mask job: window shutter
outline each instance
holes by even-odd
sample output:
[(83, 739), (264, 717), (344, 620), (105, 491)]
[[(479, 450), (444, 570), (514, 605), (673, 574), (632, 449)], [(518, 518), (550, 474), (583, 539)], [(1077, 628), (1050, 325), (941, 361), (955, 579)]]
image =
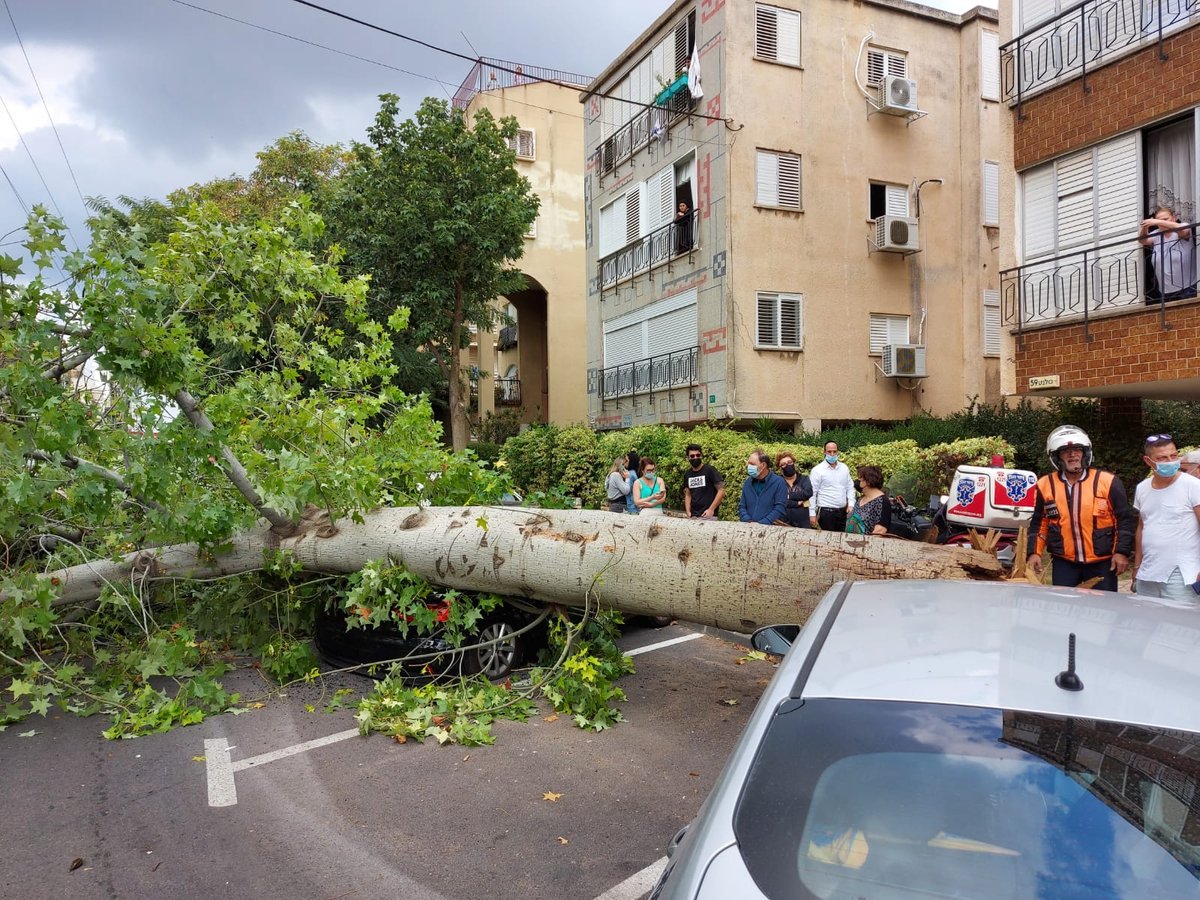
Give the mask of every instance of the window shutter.
[(600, 209), (600, 246), (599, 253), (600, 257), (604, 257), (616, 251), (622, 245), (618, 223), (623, 219), (623, 215), (619, 215), (618, 202), (623, 203), (623, 197)]
[(873, 86), (881, 84), (885, 75), (900, 77), (907, 77), (907, 57), (902, 53), (889, 51), (878, 48), (868, 48), (867, 63), (867, 84)]
[(640, 237), (641, 221), (641, 185), (639, 184), (626, 193), (625, 198), (626, 203), (625, 216), (625, 245), (635, 241)]
[(996, 31), (981, 30), (981, 97), (986, 100), (998, 101), (1000, 97), (999, 35)]
[(667, 226), (674, 220), (674, 165), (668, 165), (657, 173), (652, 180), (651, 194), (656, 212), (655, 219), (651, 226), (652, 231)]
[(886, 216), (908, 217), (909, 212), (909, 199), (907, 187), (898, 185), (886, 185)]
[(675, 73), (685, 71), (689, 63), (688, 20), (686, 16), (676, 26), (674, 32), (674, 51)]
[(648, 356), (660, 356), (685, 350), (698, 345), (697, 307), (694, 302), (686, 306), (646, 319)]
[(999, 226), (999, 163), (992, 161), (983, 161), (983, 196), (982, 223), (987, 226)]
[(1056, 161), (1055, 166), (1057, 201), (1057, 232), (1059, 249), (1092, 242), (1094, 232), (1094, 164), (1093, 153), (1090, 149)]
[(1138, 228), (1140, 207), (1139, 200), (1138, 139), (1136, 135), (1128, 135), (1096, 146), (1097, 166), (1097, 184), (1104, 186), (1097, 199), (1096, 239), (1100, 241), (1134, 232)]
[(887, 53), (887, 74), (889, 75), (903, 78), (907, 76), (907, 59), (903, 54)]
[(1001, 334), (1000, 291), (991, 289), (983, 291), (983, 356), (988, 357), (995, 357), (1000, 355), (1001, 349)]
[(882, 50), (872, 49), (868, 49), (867, 66), (867, 83), (870, 85), (877, 85), (882, 81), (886, 70), (885, 55)]
[(756, 32), (755, 55), (763, 59), (772, 60), (778, 60), (778, 22), (776, 10), (772, 7), (762, 6), (756, 6)]
[(781, 347), (794, 348), (798, 349), (802, 348), (802, 296), (794, 294), (779, 294), (779, 330), (778, 343)]
[(1054, 164), (1050, 163), (1021, 174), (1022, 190), (1023, 262), (1054, 253), (1056, 239), (1056, 198), (1054, 190)]
[(869, 321), (869, 335), (870, 353), (875, 354), (881, 353), (885, 345), (907, 344), (909, 340), (909, 316), (871, 313)]
[(757, 297), (757, 345), (762, 346), (772, 346), (776, 345), (778, 293), (758, 292)]
[(1021, 32), (1051, 17), (1056, 11), (1056, 0), (1021, 0)]
[(800, 157), (788, 154), (780, 154), (777, 158), (778, 182), (778, 205), (785, 208), (796, 209), (801, 209), (801, 182)]
[(519, 129), (516, 135), (506, 140), (508, 145), (519, 158), (528, 159), (533, 159), (535, 150), (534, 131), (527, 129)]
[(646, 358), (643, 342), (643, 323), (635, 322), (613, 330), (606, 330), (604, 334), (604, 364), (606, 368), (625, 364)]
[(756, 161), (756, 203), (762, 205), (775, 206), (779, 203), (778, 183), (779, 169), (777, 155), (768, 151), (758, 150)]
[(776, 13), (777, 31), (777, 50), (776, 61), (798, 66), (800, 62), (800, 15), (797, 11), (777, 9)]

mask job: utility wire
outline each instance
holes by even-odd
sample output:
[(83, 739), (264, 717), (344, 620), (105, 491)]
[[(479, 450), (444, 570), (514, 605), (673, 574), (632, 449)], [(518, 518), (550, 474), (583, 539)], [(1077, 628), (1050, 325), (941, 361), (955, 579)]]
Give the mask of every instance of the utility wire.
[[(0, 95), (0, 103), (8, 117), (28, 157), (60, 219), (66, 221), (61, 209), (48, 184), (45, 179), (41, 170), (16, 121), (3, 97)], [(69, 225), (67, 225), (67, 231), (73, 244), (79, 249)]]
[(86, 203), (64, 145), (45, 98), (28, 54), (24, 45), (7, 0), (3, 0), (7, 14), (30, 72), (32, 78), (52, 128), (81, 203), (86, 209)]
[(0, 172), (4, 177), (27, 217), (31, 214), (28, 206), (17, 189), (14, 183), (8, 174), (6, 169), (0, 163)]

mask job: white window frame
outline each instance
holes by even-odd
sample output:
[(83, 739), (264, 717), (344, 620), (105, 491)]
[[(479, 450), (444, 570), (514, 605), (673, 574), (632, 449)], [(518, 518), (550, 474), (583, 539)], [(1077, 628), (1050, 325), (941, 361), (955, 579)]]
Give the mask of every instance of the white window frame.
[[(754, 58), (761, 61), (800, 68), (801, 64), (802, 15), (800, 11), (771, 5), (758, 3), (755, 7), (755, 20), (754, 31), (755, 37)], [(774, 52), (764, 47), (760, 41), (763, 28), (773, 18), (776, 36)], [(781, 37), (786, 38), (789, 45), (794, 43), (794, 47), (786, 48), (793, 51), (781, 53), (781, 46), (784, 42)]]
[[(532, 161), (536, 159), (536, 136), (533, 129), (519, 128), (515, 136), (507, 139), (508, 146), (516, 155), (519, 160)], [(523, 139), (527, 141), (528, 148), (525, 153), (522, 149), (522, 143)]]
[(523, 236), (525, 239), (536, 239), (537, 235), (537, 218), (535, 218)]
[(999, 185), (1000, 167), (998, 161), (986, 160), (982, 164), (982, 199), (981, 214), (982, 224), (987, 227), (999, 227)]
[[(884, 345), (910, 344), (911, 316), (894, 314), (869, 313), (869, 355), (882, 355)], [(897, 340), (898, 330), (903, 324), (903, 340)], [(884, 332), (878, 339), (875, 334), (876, 330)]]
[[(803, 196), (802, 155), (794, 153), (757, 148), (756, 153), (755, 178), (756, 182), (756, 196), (755, 205), (760, 207), (798, 212), (803, 212)], [(794, 188), (789, 184), (785, 184), (785, 176), (790, 181), (794, 172)], [(790, 199), (794, 192), (794, 204)]]
[(985, 29), (981, 29), (980, 36), (980, 46), (981, 50), (980, 71), (981, 98), (988, 101), (1000, 101), (1000, 77), (999, 36), (998, 32)]
[(1000, 291), (993, 289), (984, 289), (982, 296), (982, 356), (986, 358), (998, 358), (1001, 354), (1001, 339), (1002, 325), (1000, 305)]
[(871, 201), (870, 192), (870, 187), (876, 185), (884, 187), (885, 191), (884, 211), (882, 215), (905, 218), (909, 217), (911, 209), (908, 185), (895, 184), (879, 181), (870, 181), (868, 192), (868, 221), (875, 221), (880, 217), (871, 215), (870, 205)]
[[(761, 291), (756, 293), (755, 349), (766, 350), (801, 351), (804, 347), (803, 306), (804, 295), (800, 293), (786, 292), (767, 292)], [(783, 339), (783, 318), (786, 307), (790, 307), (795, 320), (795, 328), (796, 342), (786, 344)], [(762, 333), (764, 304), (769, 304), (771, 308), (771, 329), (773, 333), (771, 341), (764, 341)]]
[(904, 78), (908, 78), (907, 52), (873, 45), (869, 45), (867, 49), (867, 61), (866, 84), (870, 87), (878, 87), (882, 82), (884, 77), (889, 75)]

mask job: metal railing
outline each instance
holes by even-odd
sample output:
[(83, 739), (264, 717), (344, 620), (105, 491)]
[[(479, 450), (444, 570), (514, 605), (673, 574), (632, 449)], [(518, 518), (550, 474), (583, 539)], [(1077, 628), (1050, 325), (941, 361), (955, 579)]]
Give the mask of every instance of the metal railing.
[(1029, 328), (1053, 323), (1082, 321), (1086, 329), (1090, 318), (1096, 315), (1124, 309), (1157, 305), (1165, 326), (1165, 302), (1196, 296), (1196, 232), (1193, 228), (1188, 239), (1169, 240), (1160, 232), (1153, 247), (1144, 247), (1135, 235), (1000, 272), (1002, 322), (1018, 333)]
[(593, 154), (598, 172), (601, 176), (611, 173), (614, 169), (652, 141), (666, 136), (672, 124), (692, 111), (695, 103), (686, 87), (673, 95), (663, 104), (643, 108), (630, 120), (605, 139)]
[(1200, 22), (1200, 0), (1084, 0), (1065, 9), (1052, 19), (1033, 26), (1000, 48), (1002, 99), (1016, 102), (1018, 109), (1027, 95), (1049, 85), (1081, 75), (1086, 92), (1088, 71), (1105, 64), (1129, 48), (1158, 42), (1160, 59), (1167, 59), (1162, 44), (1165, 36)]
[(521, 406), (521, 383), (519, 378), (494, 378), (494, 403), (498, 406)]
[(686, 349), (603, 369), (600, 374), (599, 385), (599, 395), (601, 400), (630, 396), (694, 385), (698, 382), (698, 366), (699, 346), (694, 346)]
[(502, 351), (512, 348), (518, 344), (518, 324), (512, 324), (501, 328), (498, 335), (497, 344), (497, 349)]
[(585, 87), (593, 81), (591, 77), (554, 69), (525, 65), (499, 59), (483, 57), (476, 62), (454, 95), (452, 101), (453, 108), (465, 109), (477, 93), (539, 82), (552, 82), (566, 84), (576, 87)]
[(698, 228), (698, 211), (694, 211), (685, 217), (677, 219), (617, 251), (602, 258), (598, 264), (599, 283), (602, 289), (666, 263), (678, 256), (692, 252), (697, 248)]

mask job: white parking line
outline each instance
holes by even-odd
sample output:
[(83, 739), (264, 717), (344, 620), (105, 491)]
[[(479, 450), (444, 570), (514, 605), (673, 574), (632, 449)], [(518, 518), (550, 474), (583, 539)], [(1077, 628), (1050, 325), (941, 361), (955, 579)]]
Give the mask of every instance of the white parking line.
[[(225, 738), (204, 739), (208, 788), (209, 807), (222, 807), (236, 805), (237, 797), (234, 779), (235, 773), (314, 749), (342, 741), (360, 735), (357, 727), (344, 731), (232, 762), (229, 755), (232, 749)], [(703, 637), (699, 632), (626, 651), (626, 655), (634, 656)], [(612, 900), (626, 896), (622, 894), (612, 894)], [(610, 900), (610, 894), (604, 894), (605, 900)], [(638, 897), (638, 892), (627, 896)], [(638, 878), (642, 872), (632, 878)]]
[(597, 897), (596, 900), (636, 900), (651, 890), (668, 861), (665, 856)]
[(630, 656), (634, 656), (655, 650), (697, 639), (704, 635), (701, 633), (697, 632), (645, 646), (625, 651), (625, 655)]

